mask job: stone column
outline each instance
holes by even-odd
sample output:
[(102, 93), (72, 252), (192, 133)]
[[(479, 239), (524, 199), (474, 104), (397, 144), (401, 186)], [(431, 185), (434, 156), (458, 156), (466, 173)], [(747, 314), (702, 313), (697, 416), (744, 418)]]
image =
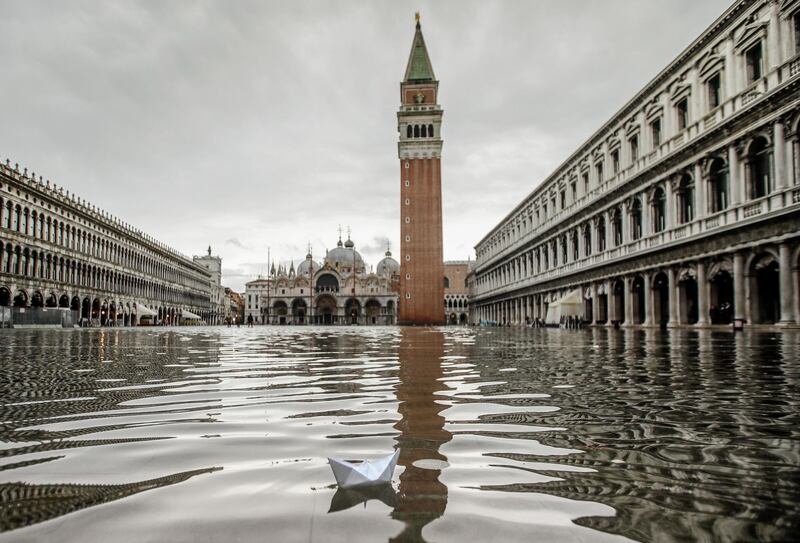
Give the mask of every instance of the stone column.
[(611, 209), (605, 212), (605, 247), (606, 251), (610, 250), (613, 246), (613, 236), (612, 213)]
[(652, 210), (647, 193), (641, 195), (641, 206), (642, 216), (641, 233), (641, 237), (644, 238), (650, 235), (652, 230), (651, 217)]
[(592, 321), (592, 324), (596, 324), (599, 319), (599, 306), (598, 291), (596, 283), (591, 283), (592, 307), (592, 313), (591, 317)]
[(676, 207), (675, 196), (672, 180), (668, 179), (665, 184), (666, 201), (665, 210), (666, 215), (665, 220), (665, 231), (672, 229), (677, 223), (675, 211)]
[(709, 323), (709, 287), (706, 275), (706, 271), (705, 262), (699, 261), (696, 266), (697, 272), (698, 302), (698, 317), (697, 326), (707, 326)]
[(621, 317), (624, 321), (624, 326), (633, 326), (633, 314), (632, 291), (633, 278), (630, 276), (624, 277), (624, 310), (625, 314)]
[(653, 304), (652, 299), (652, 290), (650, 280), (650, 273), (644, 272), (642, 274), (644, 285), (643, 291), (644, 301), (644, 326), (652, 326), (654, 321), (652, 313)]
[(793, 295), (794, 317), (796, 323), (800, 323), (800, 288), (797, 287), (800, 285), (800, 271), (797, 267), (793, 266), (792, 275)]
[(741, 184), (740, 168), (739, 164), (738, 153), (735, 142), (728, 146), (729, 178), (730, 200), (731, 207), (737, 206), (743, 202), (743, 187)]
[(779, 246), (779, 255), (780, 259), (779, 266), (780, 300), (780, 324), (792, 324), (795, 322), (792, 308), (794, 285), (792, 284), (791, 261), (790, 249), (788, 243), (783, 242)]
[(746, 279), (744, 271), (744, 255), (738, 252), (733, 254), (733, 271), (734, 293), (734, 318), (737, 319), (745, 320), (745, 308), (746, 304), (745, 287), (745, 283)]
[(606, 293), (607, 305), (606, 326), (613, 326), (613, 322), (615, 315), (615, 306), (611, 286), (611, 282), (607, 280), (605, 283), (605, 289)]
[(678, 294), (679, 296), (677, 285), (676, 270), (673, 268), (667, 268), (668, 284), (669, 315), (669, 319), (667, 325), (669, 327), (677, 326), (680, 322), (678, 311)]
[(786, 152), (785, 129), (782, 122), (779, 118), (774, 125), (774, 146), (773, 151), (774, 155), (773, 159), (775, 176), (775, 189), (782, 190), (788, 187), (786, 171)]

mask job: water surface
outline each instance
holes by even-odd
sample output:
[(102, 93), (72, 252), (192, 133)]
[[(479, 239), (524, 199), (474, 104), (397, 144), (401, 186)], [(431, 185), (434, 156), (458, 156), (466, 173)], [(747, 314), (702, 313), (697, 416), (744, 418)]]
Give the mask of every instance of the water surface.
[[(800, 532), (799, 332), (755, 333), (586, 330), (346, 328), (262, 327), (107, 330), (3, 330), (0, 342), (0, 541), (478, 541), (785, 541)], [(360, 491), (337, 490), (325, 457), (368, 458), (391, 453), (398, 446), (402, 454), (391, 485)]]

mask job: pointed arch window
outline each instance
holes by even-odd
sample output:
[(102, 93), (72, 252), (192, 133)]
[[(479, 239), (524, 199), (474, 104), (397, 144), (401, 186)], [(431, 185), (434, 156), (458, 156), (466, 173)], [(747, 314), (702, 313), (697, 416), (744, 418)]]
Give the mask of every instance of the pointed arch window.
[(772, 189), (772, 151), (765, 137), (757, 137), (750, 145), (746, 159), (746, 170), (748, 181), (748, 188), (751, 199), (760, 198), (770, 193)]
[(728, 206), (728, 186), (729, 180), (727, 163), (719, 158), (714, 158), (709, 168), (708, 184), (709, 182), (711, 212), (715, 213), (725, 210)]
[(652, 207), (653, 215), (653, 232), (662, 232), (666, 226), (666, 195), (664, 189), (661, 187), (657, 187), (653, 194), (653, 202)]
[(631, 223), (631, 236), (633, 240), (637, 240), (641, 238), (642, 234), (642, 208), (640, 199), (636, 198), (632, 203), (630, 215)]
[(413, 132), (413, 130), (412, 125), (407, 125), (406, 136), (408, 138), (412, 138)]
[(694, 208), (695, 186), (693, 178), (686, 173), (681, 179), (679, 183), (676, 196), (678, 201), (678, 220), (679, 224), (684, 224), (690, 222), (694, 219)]

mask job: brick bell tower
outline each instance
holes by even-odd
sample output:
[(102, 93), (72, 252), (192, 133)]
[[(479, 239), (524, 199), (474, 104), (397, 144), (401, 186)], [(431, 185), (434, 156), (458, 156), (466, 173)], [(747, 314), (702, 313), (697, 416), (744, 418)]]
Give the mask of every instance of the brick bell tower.
[(441, 126), (443, 111), (438, 104), (438, 86), (421, 30), (419, 16), (417, 12), (415, 33), (404, 79), (400, 86), (401, 94), (401, 105), (397, 115), (398, 119), (401, 192), (401, 251), (399, 324), (416, 325), (445, 324), (441, 176)]

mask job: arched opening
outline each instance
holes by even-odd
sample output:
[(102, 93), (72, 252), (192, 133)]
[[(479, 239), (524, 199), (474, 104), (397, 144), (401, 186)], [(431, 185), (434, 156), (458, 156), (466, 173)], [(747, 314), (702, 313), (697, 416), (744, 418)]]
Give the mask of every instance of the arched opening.
[(597, 224), (597, 241), (598, 251), (601, 252), (606, 249), (606, 231), (605, 220), (603, 217), (599, 217)]
[(366, 302), (364, 308), (365, 314), (368, 324), (378, 324), (381, 316), (381, 306), (379, 302), (375, 299), (371, 299)]
[(407, 128), (406, 134), (407, 138), (411, 138), (413, 134), (412, 135), (412, 130), (413, 130), (411, 125), (408, 125)]
[(584, 321), (586, 322), (593, 323), (593, 309), (594, 301), (591, 295), (591, 290), (587, 289), (586, 290), (583, 297), (584, 301)]
[(108, 322), (109, 310), (108, 303), (104, 301), (101, 306), (100, 315), (100, 322), (101, 326), (106, 326)]
[(325, 292), (339, 292), (339, 283), (337, 278), (333, 274), (327, 273), (318, 277), (316, 284), (316, 293)]
[(745, 160), (747, 181), (750, 199), (756, 199), (765, 196), (770, 193), (772, 186), (772, 151), (765, 137), (757, 137), (751, 143)]
[(625, 298), (626, 294), (625, 289), (624, 282), (618, 279), (612, 284), (613, 297), (612, 295), (613, 310), (611, 318), (613, 322), (623, 323), (626, 321), (625, 308)]
[(11, 301), (11, 293), (9, 289), (5, 287), (0, 287), (0, 306), (6, 307), (10, 305)]
[(714, 158), (709, 167), (709, 174), (708, 179), (710, 195), (710, 212), (715, 213), (725, 210), (728, 206), (728, 194), (729, 190), (728, 185), (729, 181), (728, 170), (726, 162), (719, 158)]
[(75, 296), (71, 299), (70, 308), (73, 311), (79, 311), (81, 307), (81, 303), (79, 297)]
[(630, 316), (632, 324), (644, 324), (646, 316), (645, 311), (645, 297), (646, 287), (644, 278), (640, 276), (636, 276), (633, 280), (631, 286), (632, 306), (633, 314)]
[(652, 213), (653, 221), (652, 228), (654, 233), (662, 232), (666, 227), (666, 195), (664, 189), (661, 187), (657, 187), (653, 193), (652, 204)]
[(63, 294), (59, 299), (59, 304), (58, 304), (60, 308), (68, 308), (70, 304), (70, 300), (67, 294)]
[(779, 265), (777, 259), (770, 254), (766, 254), (754, 260), (751, 270), (751, 316), (756, 323), (775, 323), (779, 321), (780, 315)]
[(14, 307), (28, 307), (28, 296), (26, 290), (19, 290), (14, 297)]
[(420, 129), (419, 125), (414, 125), (414, 137), (416, 138), (420, 137)]
[(731, 324), (733, 319), (734, 311), (734, 300), (733, 279), (731, 273), (726, 269), (721, 269), (712, 275), (709, 283), (710, 291), (710, 319), (712, 324)]
[(303, 299), (297, 298), (292, 303), (292, 316), (294, 324), (305, 324), (306, 315), (307, 311), (307, 304)]
[(449, 278), (445, 276), (443, 279), (444, 288), (449, 289), (450, 287), (450, 282)]
[(427, 137), (427, 125), (423, 125), (425, 124), (421, 125), (421, 137)]
[(589, 257), (592, 253), (592, 244), (591, 227), (588, 223), (583, 226), (584, 255), (585, 256)]
[(101, 305), (100, 300), (96, 298), (93, 300), (91, 308), (91, 320), (99, 320), (100, 316)]
[(336, 300), (330, 295), (323, 295), (318, 298), (316, 302), (316, 308), (315, 313), (317, 322), (324, 324), (333, 324), (335, 321), (336, 309), (337, 311)]
[(620, 208), (616, 208), (613, 212), (611, 220), (612, 226), (612, 233), (615, 247), (621, 245), (623, 240), (622, 212)]
[(43, 295), (40, 290), (33, 293), (31, 300), (31, 307), (39, 308), (44, 306), (44, 299)]
[(58, 306), (58, 301), (55, 293), (50, 293), (47, 298), (45, 302), (45, 306), (49, 308), (54, 308)]
[(352, 298), (347, 300), (345, 304), (345, 313), (347, 320), (350, 324), (358, 324), (361, 313), (361, 305), (357, 299)]
[(603, 289), (598, 291), (597, 301), (598, 307), (598, 319), (596, 324), (609, 323), (609, 294)]
[(653, 295), (653, 314), (659, 327), (665, 327), (669, 321), (669, 282), (666, 273), (660, 271), (653, 279), (652, 285)]
[(689, 174), (684, 174), (680, 180), (676, 192), (678, 204), (678, 224), (684, 224), (690, 222), (694, 219), (694, 206), (695, 186), (693, 178)]
[(642, 206), (639, 198), (635, 198), (631, 206), (630, 217), (630, 221), (631, 225), (630, 229), (631, 239), (636, 240), (640, 239), (642, 236)]
[(287, 317), (289, 312), (286, 302), (282, 301), (276, 301), (273, 305), (273, 317), (277, 322), (279, 324), (283, 325), (287, 324)]
[(91, 300), (87, 297), (83, 299), (81, 306), (81, 320), (91, 318)]
[(680, 323), (696, 324), (698, 320), (698, 286), (695, 269), (688, 269), (681, 270), (678, 279), (678, 284)]

